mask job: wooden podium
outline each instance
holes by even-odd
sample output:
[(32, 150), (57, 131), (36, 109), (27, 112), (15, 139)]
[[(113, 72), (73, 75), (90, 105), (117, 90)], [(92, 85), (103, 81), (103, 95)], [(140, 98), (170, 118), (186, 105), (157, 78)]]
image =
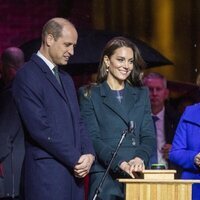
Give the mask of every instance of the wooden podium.
[(125, 199), (128, 200), (191, 200), (192, 194), (192, 184), (195, 183), (200, 183), (200, 180), (180, 180), (174, 179), (174, 174), (177, 172), (174, 170), (145, 170), (143, 173), (143, 178), (141, 179), (119, 179), (119, 182), (121, 182), (125, 184)]

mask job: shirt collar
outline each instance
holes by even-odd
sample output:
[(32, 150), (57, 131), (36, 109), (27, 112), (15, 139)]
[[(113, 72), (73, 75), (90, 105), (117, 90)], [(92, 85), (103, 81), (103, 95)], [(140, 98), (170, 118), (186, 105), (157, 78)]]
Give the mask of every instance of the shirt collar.
[(53, 72), (53, 68), (56, 66), (51, 62), (44, 56), (42, 55), (40, 51), (38, 51), (37, 54), (41, 59), (45, 62), (52, 72)]

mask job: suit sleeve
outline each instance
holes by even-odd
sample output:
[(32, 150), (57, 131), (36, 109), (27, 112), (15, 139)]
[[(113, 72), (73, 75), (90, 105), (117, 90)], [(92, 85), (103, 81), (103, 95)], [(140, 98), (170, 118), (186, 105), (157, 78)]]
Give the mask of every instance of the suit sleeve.
[(56, 134), (49, 122), (50, 122), (49, 118), (51, 118), (51, 114), (47, 113), (47, 109), (45, 107), (43, 98), (46, 98), (39, 92), (41, 92), (38, 88), (34, 88), (36, 84), (30, 83), (34, 80), (29, 80), (28, 78), (22, 77), (19, 74), (14, 81), (13, 90), (13, 94), (18, 108), (21, 116), (25, 125), (29, 132), (30, 136), (36, 144), (42, 150), (43, 154), (47, 156), (51, 155), (55, 159), (67, 166), (73, 168), (77, 162), (81, 155), (80, 149), (76, 148), (67, 138), (66, 134), (63, 134), (63, 137), (52, 137)]
[(80, 129), (81, 135), (81, 150), (82, 154), (91, 154), (95, 156), (95, 154), (93, 146), (90, 138), (89, 137), (87, 130), (85, 126), (85, 124), (83, 120), (81, 119), (80, 118), (80, 123), (81, 131)]
[[(91, 154), (95, 156), (95, 153), (92, 142), (89, 136), (88, 129), (87, 129), (85, 124), (84, 121), (83, 117), (81, 117), (79, 106), (77, 98), (77, 92), (76, 94), (75, 92), (71, 94), (72, 98), (73, 99), (75, 100), (76, 99), (77, 104), (74, 102), (76, 105), (76, 115), (78, 119), (79, 124), (78, 125), (81, 137), (80, 135), (80, 137), (81, 143), (80, 141), (81, 145), (81, 153), (84, 154)], [(72, 80), (71, 81), (70, 87), (75, 89), (72, 90), (75, 91), (76, 91)]]

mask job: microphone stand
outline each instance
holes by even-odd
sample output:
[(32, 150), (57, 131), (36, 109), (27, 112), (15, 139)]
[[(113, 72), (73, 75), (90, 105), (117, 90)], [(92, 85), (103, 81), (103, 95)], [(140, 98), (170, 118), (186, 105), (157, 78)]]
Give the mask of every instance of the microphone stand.
[(119, 141), (116, 149), (113, 154), (108, 166), (96, 190), (92, 200), (96, 200), (98, 196), (98, 195), (101, 191), (102, 190), (102, 186), (108, 173), (113, 162), (115, 158), (122, 143), (127, 134), (128, 133), (132, 132), (135, 127), (135, 123), (134, 125), (132, 120), (131, 122), (130, 120), (129, 124), (129, 128), (123, 131), (120, 141)]

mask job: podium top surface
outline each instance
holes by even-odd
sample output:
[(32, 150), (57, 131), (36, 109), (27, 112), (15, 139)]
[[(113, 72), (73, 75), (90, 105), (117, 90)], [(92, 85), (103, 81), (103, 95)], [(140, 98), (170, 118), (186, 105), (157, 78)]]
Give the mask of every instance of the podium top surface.
[(131, 179), (118, 179), (119, 182), (130, 183), (172, 183), (187, 184), (200, 183), (200, 180), (196, 180), (182, 179), (178, 179), (166, 180), (150, 179), (149, 180), (147, 179), (148, 180), (142, 179), (133, 179), (129, 178)]
[(146, 174), (175, 174), (176, 172), (176, 170), (167, 170), (163, 169), (159, 170), (154, 169), (152, 170), (145, 170), (141, 173)]

